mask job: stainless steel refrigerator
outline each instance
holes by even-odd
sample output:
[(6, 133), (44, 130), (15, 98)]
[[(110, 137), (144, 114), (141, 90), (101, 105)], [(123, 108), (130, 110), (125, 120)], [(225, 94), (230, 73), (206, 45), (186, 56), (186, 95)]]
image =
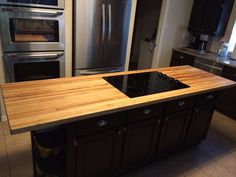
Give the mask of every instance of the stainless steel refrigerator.
[(74, 0), (74, 34), (73, 57), (73, 75), (77, 75), (94, 74), (100, 73), (120, 71), (124, 70), (128, 37), (130, 18), (131, 6), (132, 0)]

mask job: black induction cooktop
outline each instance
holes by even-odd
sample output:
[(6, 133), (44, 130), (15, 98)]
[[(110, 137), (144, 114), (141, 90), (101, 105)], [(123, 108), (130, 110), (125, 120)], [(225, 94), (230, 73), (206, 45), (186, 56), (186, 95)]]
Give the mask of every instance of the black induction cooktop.
[(129, 97), (132, 98), (147, 95), (164, 92), (168, 91), (181, 89), (186, 88), (190, 87), (189, 86), (185, 84), (174, 78), (167, 76), (167, 75), (160, 72), (145, 72), (147, 73), (143, 73), (124, 75), (105, 77), (102, 78), (125, 94)]

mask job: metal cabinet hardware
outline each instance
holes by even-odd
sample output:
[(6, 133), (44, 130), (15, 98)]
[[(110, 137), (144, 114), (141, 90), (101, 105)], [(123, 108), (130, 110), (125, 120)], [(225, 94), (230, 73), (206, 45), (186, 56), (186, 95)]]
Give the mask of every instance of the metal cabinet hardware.
[(185, 104), (185, 102), (183, 101), (179, 102), (178, 103), (179, 106), (184, 106)]
[(73, 146), (77, 146), (78, 144), (77, 138), (76, 140), (74, 137), (73, 142)]
[(102, 127), (106, 126), (108, 123), (108, 121), (106, 120), (101, 120), (97, 122), (97, 126)]
[(146, 108), (146, 109), (143, 110), (143, 113), (146, 115), (151, 113), (151, 109)]
[(181, 60), (182, 59), (186, 58), (184, 56), (180, 56)]
[(209, 95), (208, 95), (205, 97), (209, 100), (213, 98), (213, 95), (211, 94)]

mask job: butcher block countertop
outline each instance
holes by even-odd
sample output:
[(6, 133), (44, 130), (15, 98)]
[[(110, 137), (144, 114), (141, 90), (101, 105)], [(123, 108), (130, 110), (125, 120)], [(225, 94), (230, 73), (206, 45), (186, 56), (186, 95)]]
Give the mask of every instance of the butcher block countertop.
[[(37, 81), (23, 82), (4, 84), (1, 85), (2, 94), (11, 132), (13, 134), (30, 131), (80, 120), (117, 112), (155, 103), (159, 103), (167, 101), (208, 92), (215, 91), (234, 86), (236, 83), (232, 81), (223, 78), (189, 66), (179, 66), (177, 67), (171, 67), (134, 71), (105, 74), (54, 79)], [(191, 87), (187, 88), (139, 97), (134, 98), (130, 98), (111, 85), (102, 78), (104, 76), (111, 76), (125, 74), (129, 74), (145, 72), (149, 72), (152, 71), (159, 71), (177, 79)]]

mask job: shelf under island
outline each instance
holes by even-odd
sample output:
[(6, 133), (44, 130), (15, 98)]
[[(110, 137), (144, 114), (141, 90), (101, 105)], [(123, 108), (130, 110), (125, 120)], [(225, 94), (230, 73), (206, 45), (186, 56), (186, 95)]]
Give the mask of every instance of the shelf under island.
[[(1, 89), (10, 129), (12, 134), (31, 131), (34, 168), (35, 176), (45, 176), (49, 175), (73, 177), (93, 177), (116, 176), (154, 160), (198, 144), (206, 138), (217, 98), (218, 92), (226, 88), (236, 86), (235, 82), (206, 72), (190, 66), (180, 66), (174, 67), (162, 68), (86, 76), (14, 83), (2, 84)], [(122, 85), (120, 90), (110, 84), (104, 77), (127, 75), (133, 75), (139, 73), (148, 73), (151, 72), (161, 73), (164, 80), (166, 75), (175, 83), (176, 79), (187, 86), (180, 89), (142, 96), (134, 97), (127, 96), (126, 88)], [(122, 82), (126, 84), (131, 81), (123, 79)]]

